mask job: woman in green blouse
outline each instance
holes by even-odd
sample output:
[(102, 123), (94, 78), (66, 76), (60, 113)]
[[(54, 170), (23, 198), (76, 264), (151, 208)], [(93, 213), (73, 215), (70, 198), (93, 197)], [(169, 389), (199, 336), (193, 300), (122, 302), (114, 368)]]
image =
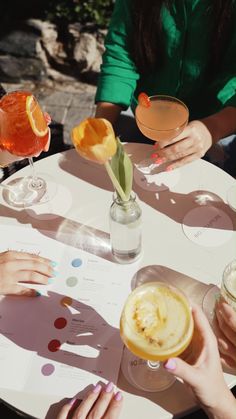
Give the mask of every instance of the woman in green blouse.
[(236, 0), (144, 0), (116, 0), (115, 6), (105, 44), (105, 51), (95, 99), (97, 104), (96, 116), (108, 118), (114, 125), (121, 111), (131, 107), (134, 112), (139, 92), (145, 92), (149, 95), (158, 94), (165, 94), (177, 97), (186, 103), (190, 111), (190, 122), (183, 132), (173, 140), (159, 143), (157, 151), (160, 157), (175, 162), (170, 164), (170, 168), (175, 168), (201, 157), (216, 143), (223, 138), (236, 133)]

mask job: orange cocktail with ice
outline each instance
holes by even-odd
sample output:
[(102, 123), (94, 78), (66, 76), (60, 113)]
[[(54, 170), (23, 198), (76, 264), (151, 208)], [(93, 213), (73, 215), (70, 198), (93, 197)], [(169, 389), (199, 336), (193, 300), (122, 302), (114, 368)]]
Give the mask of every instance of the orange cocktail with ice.
[(17, 91), (4, 95), (0, 101), (0, 149), (6, 150), (15, 156), (28, 157), (39, 155), (43, 150), (47, 148), (49, 140), (49, 130), (46, 119), (34, 96), (31, 93), (23, 91)]
[[(164, 361), (171, 357), (178, 356), (187, 348), (191, 341), (194, 328), (190, 305), (187, 298), (178, 288), (159, 282), (150, 282), (138, 287), (129, 295), (122, 312), (120, 323), (120, 333), (123, 341), (128, 349), (139, 358), (148, 361), (147, 366), (153, 370), (159, 370), (160, 366), (159, 361)], [(161, 378), (154, 378), (154, 391), (158, 391), (158, 381)], [(144, 373), (138, 375), (140, 380), (145, 376)], [(162, 370), (159, 374), (169, 374)], [(168, 387), (167, 378), (164, 388)], [(141, 388), (145, 389), (145, 382), (142, 387)], [(170, 377), (171, 382), (174, 377)]]
[(22, 207), (31, 205), (40, 202), (47, 190), (47, 185), (45, 179), (36, 176), (34, 171), (33, 160), (33, 156), (38, 156), (43, 150), (48, 151), (50, 140), (50, 130), (48, 126), (50, 119), (49, 115), (43, 113), (36, 99), (30, 92), (22, 91), (14, 91), (3, 96), (0, 101), (0, 163), (3, 167), (7, 161), (13, 161), (22, 158), (28, 158), (31, 169), (31, 176), (20, 178), (15, 178), (12, 182), (7, 185), (1, 185), (5, 189), (4, 194), (4, 198), (10, 205)]

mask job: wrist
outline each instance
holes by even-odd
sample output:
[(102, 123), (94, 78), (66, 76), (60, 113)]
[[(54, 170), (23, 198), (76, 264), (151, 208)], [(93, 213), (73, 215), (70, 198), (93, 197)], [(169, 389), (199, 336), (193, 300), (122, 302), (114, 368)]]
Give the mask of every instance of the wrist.
[(206, 412), (209, 418), (210, 419), (236, 419), (236, 400), (228, 388), (227, 388), (226, 392), (221, 394), (220, 401), (219, 399), (219, 404), (213, 407), (206, 409)]
[(230, 135), (236, 133), (236, 108), (234, 107), (226, 107), (217, 113), (205, 118), (201, 119), (201, 122), (203, 122), (209, 131), (212, 137), (212, 144), (216, 143), (221, 139)]

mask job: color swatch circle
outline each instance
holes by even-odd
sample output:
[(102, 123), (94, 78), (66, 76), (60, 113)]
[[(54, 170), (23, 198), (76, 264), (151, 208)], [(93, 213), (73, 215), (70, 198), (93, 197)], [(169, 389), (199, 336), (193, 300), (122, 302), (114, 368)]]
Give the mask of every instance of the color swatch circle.
[(52, 364), (47, 364), (43, 365), (41, 369), (42, 375), (47, 376), (48, 376), (52, 375), (55, 369), (55, 366)]
[(82, 260), (79, 258), (75, 258), (71, 263), (73, 267), (77, 267), (76, 268), (81, 266), (82, 264)]
[(68, 287), (73, 287), (77, 285), (78, 281), (79, 280), (75, 277), (69, 277), (68, 279), (67, 277), (66, 284)]
[(53, 339), (55, 340), (51, 340), (48, 345), (48, 348), (50, 352), (55, 352), (59, 350), (61, 345), (61, 342), (59, 340)]
[(55, 328), (60, 329), (64, 329), (62, 328), (66, 327), (67, 323), (67, 320), (65, 318), (61, 317), (59, 318), (57, 318), (54, 323)]
[(72, 301), (73, 301), (71, 297), (67, 297), (67, 296), (63, 298), (62, 298), (60, 302), (60, 304), (64, 307), (70, 306), (72, 305)]

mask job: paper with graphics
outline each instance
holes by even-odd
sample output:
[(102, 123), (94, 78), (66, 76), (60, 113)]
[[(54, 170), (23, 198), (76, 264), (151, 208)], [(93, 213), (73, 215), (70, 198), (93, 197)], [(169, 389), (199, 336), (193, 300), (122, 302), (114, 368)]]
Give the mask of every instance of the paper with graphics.
[(60, 395), (71, 397), (90, 384), (94, 384), (100, 380), (117, 382), (123, 347), (119, 332), (119, 318), (125, 300), (130, 291), (131, 280), (138, 268), (136, 264), (128, 265), (119, 265), (103, 259), (97, 256), (61, 243), (48, 237), (41, 232), (29, 228), (5, 226), (0, 226), (0, 233), (1, 237), (0, 252), (10, 249), (35, 253), (48, 258), (58, 263), (55, 269), (59, 272), (50, 285), (42, 286), (38, 285), (33, 287), (39, 289), (42, 295), (36, 298), (18, 297), (1, 297), (0, 304), (0, 387), (21, 391)]

